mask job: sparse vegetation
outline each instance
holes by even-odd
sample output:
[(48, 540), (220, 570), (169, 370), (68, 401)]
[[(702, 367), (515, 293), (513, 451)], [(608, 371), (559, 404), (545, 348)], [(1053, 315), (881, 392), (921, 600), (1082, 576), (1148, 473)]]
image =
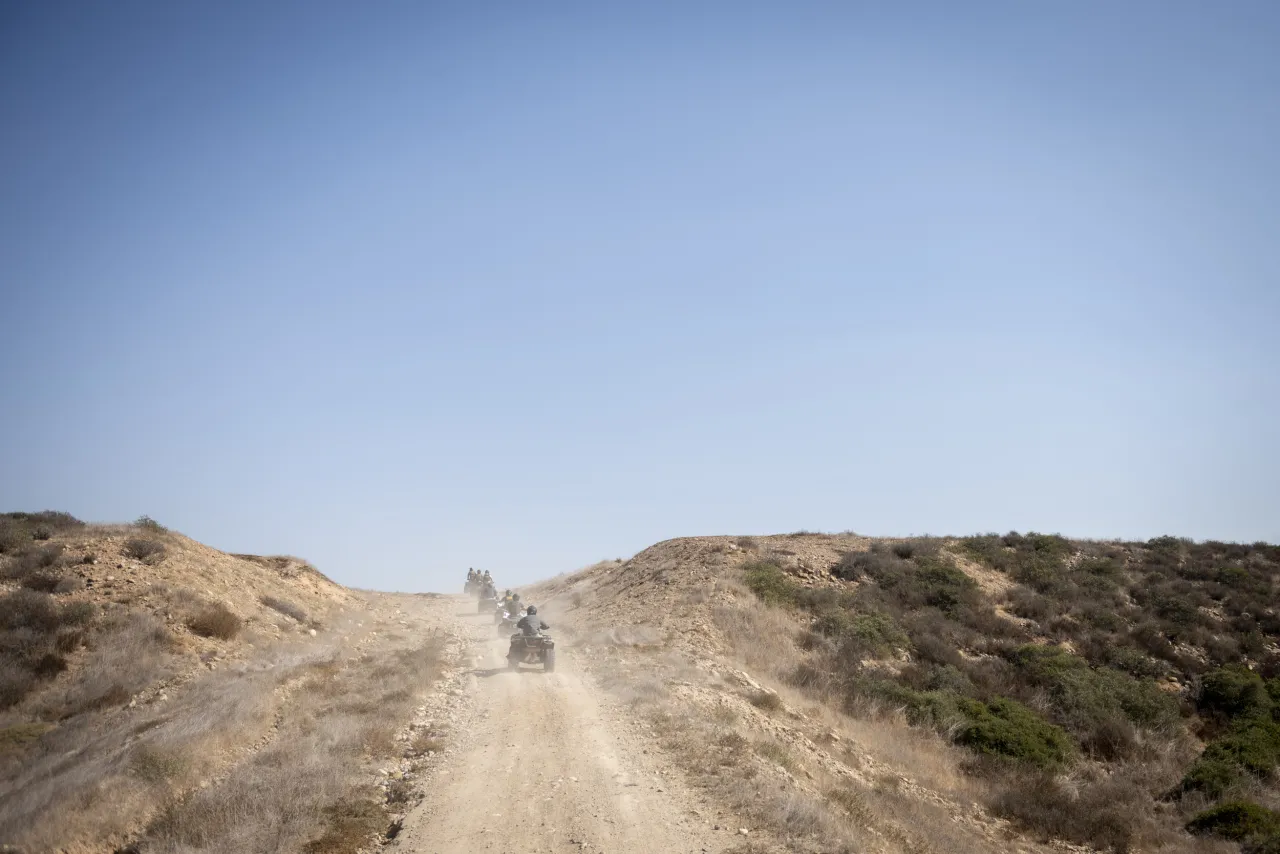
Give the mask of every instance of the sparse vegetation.
[[(899, 541), (849, 553), (830, 569), (835, 579), (858, 583), (856, 588), (804, 585), (776, 560), (758, 559), (744, 568), (743, 581), (761, 602), (809, 616), (808, 628), (797, 636), (801, 658), (787, 674), (794, 684), (823, 697), (839, 696), (844, 708), (860, 715), (900, 710), (910, 719), (1014, 770), (996, 771), (989, 758), (974, 762), (973, 773), (993, 774), (992, 808), (1037, 834), (1117, 850), (1179, 832), (1160, 799), (1172, 794), (1185, 812), (1260, 790), (1264, 805), (1280, 802), (1275, 780), (1280, 757), (1280, 546), (1190, 542), (1165, 536), (1143, 543), (1080, 543), (1055, 535), (1009, 533), (949, 541), (933, 538)], [(1108, 775), (1077, 788), (1063, 779), (1100, 766)], [(1193, 732), (1208, 743), (1198, 758), (1190, 746)], [(1080, 766), (1079, 756), (1102, 764)]]
[[(341, 636), (292, 636), (275, 644), (261, 632), (248, 637), (239, 616), (261, 604), (309, 625), (326, 598), (312, 596), (318, 573), (299, 586), (289, 581), (310, 569), (295, 558), (265, 558), (270, 574), (235, 563), (230, 574), (249, 573), (251, 595), (221, 576), (225, 563), (200, 564), (203, 550), (192, 550), (161, 568), (115, 565), (118, 553), (153, 567), (180, 540), (144, 518), (121, 537), (119, 526), (88, 530), (65, 514), (5, 514), (0, 516), (0, 705), (0, 841), (32, 851), (112, 849), (115, 840), (134, 839), (147, 851), (349, 851), (376, 841), (389, 824), (385, 803), (407, 803), (408, 787), (383, 790), (372, 785), (378, 766), (409, 751), (396, 737), (439, 664), (439, 641), (414, 649), (409, 639), (382, 633), (359, 662), (333, 654)], [(248, 644), (196, 644), (173, 633), (187, 628), (196, 635)], [(139, 840), (138, 823), (149, 815), (156, 818)], [(310, 688), (310, 673), (322, 675), (320, 691)], [(441, 746), (426, 737), (416, 742), (424, 750)], [(94, 569), (98, 555), (110, 563)], [(303, 690), (279, 691), (291, 683)]]
[(60, 603), (48, 593), (25, 589), (19, 589), (0, 597), (0, 709), (15, 705), (42, 682), (55, 676), (67, 667), (66, 652), (78, 644), (87, 623), (93, 618), (94, 608), (86, 602)]
[[(352, 851), (370, 844), (387, 826), (389, 820), (383, 804), (389, 799), (350, 770), (368, 761), (384, 762), (399, 746), (389, 735), (417, 701), (415, 691), (439, 674), (441, 647), (437, 640), (421, 647), (401, 649), (385, 661), (363, 658), (344, 666), (330, 660), (311, 663), (310, 689), (298, 693), (298, 705), (279, 721), (279, 731), (269, 745), (214, 786), (198, 790), (185, 800), (174, 804), (152, 824), (145, 836), (150, 851), (167, 852), (204, 848), (229, 851), (289, 850), (329, 854)], [(262, 686), (268, 693), (275, 680)]]
[(67, 513), (58, 511), (43, 511), (38, 513), (12, 512), (0, 514), (0, 554), (10, 554), (19, 550), (33, 541), (47, 541), (57, 534), (85, 527), (84, 523)]
[(789, 751), (782, 745), (775, 741), (767, 740), (755, 744), (756, 753), (767, 760), (789, 770), (794, 767), (794, 761)]

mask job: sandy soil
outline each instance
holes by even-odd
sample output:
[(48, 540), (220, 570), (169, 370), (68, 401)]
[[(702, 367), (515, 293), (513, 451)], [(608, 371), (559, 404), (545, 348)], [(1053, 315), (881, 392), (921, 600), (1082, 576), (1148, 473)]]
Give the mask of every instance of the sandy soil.
[(473, 667), (464, 681), (464, 740), (436, 770), (426, 788), (427, 799), (409, 814), (392, 847), (417, 854), (448, 854), (494, 850), (555, 853), (564, 852), (719, 852), (742, 840), (730, 820), (700, 801), (630, 728), (625, 712), (599, 693), (577, 668), (569, 650), (559, 649), (556, 672), (548, 674), (527, 666), (516, 674), (505, 668), (506, 638), (498, 638), (489, 618), (467, 614), (471, 600), (460, 599), (455, 619), (468, 627), (474, 640)]

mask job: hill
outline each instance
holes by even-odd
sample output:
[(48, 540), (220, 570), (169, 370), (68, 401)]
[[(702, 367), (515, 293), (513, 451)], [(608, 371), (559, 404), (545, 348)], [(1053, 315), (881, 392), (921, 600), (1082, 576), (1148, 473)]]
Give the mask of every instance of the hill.
[(691, 777), (731, 802), (766, 813), (783, 850), (995, 851), (1036, 844), (1122, 851), (1280, 851), (1280, 794), (1275, 775), (1280, 753), (1280, 548), (1159, 538), (1145, 543), (1082, 542), (1041, 534), (889, 540), (803, 533), (757, 538), (704, 537), (661, 542), (623, 563), (608, 562), (534, 586), (526, 595), (548, 602), (574, 650), (643, 717)]
[(763, 537), (695, 537), (662, 542), (625, 561), (604, 562), (524, 589), (552, 625), (560, 656), (555, 672), (508, 670), (491, 611), (459, 597), (374, 593), (343, 588), (298, 558), (224, 554), (144, 519), (132, 525), (90, 526), (59, 513), (0, 515), (0, 844), (20, 852), (244, 852), (469, 851), (510, 844), (503, 834), (524, 834), (546, 852), (633, 851), (689, 846), (721, 854), (792, 852), (952, 852), (1143, 851), (1272, 854), (1280, 849), (1280, 548), (1164, 538), (1139, 543), (1074, 541), (1042, 533), (899, 539), (802, 533)]
[(434, 599), (360, 592), (337, 585), (300, 558), (223, 554), (145, 519), (134, 525), (92, 526), (60, 513), (0, 515), (0, 842), (26, 852), (306, 850), (310, 852), (349, 851), (382, 833), (392, 821), (395, 797), (377, 771), (413, 751), (405, 729), (456, 640), (445, 633)]

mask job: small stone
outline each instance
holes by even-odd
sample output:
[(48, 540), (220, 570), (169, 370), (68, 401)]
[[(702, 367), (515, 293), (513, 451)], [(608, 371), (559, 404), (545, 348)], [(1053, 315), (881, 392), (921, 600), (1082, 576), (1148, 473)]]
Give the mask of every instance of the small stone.
[(309, 630), (309, 635), (313, 637), (317, 636), (317, 632), (314, 628)]
[(746, 828), (740, 828), (738, 832), (741, 835), (747, 836), (751, 832)]

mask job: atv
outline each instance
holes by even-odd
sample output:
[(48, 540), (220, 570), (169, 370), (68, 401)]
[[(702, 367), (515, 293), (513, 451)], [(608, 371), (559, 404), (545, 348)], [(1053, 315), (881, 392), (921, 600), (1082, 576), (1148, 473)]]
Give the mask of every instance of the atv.
[(553, 639), (545, 634), (529, 635), (518, 633), (511, 635), (511, 643), (507, 657), (509, 670), (518, 671), (520, 664), (542, 664), (543, 672), (553, 672), (555, 667), (555, 652)]
[(513, 614), (505, 610), (499, 610), (497, 617), (497, 631), (499, 636), (504, 636), (508, 635), (516, 630), (518, 621), (523, 615), (523, 611)]
[(481, 592), (481, 597), (478, 601), (478, 608), (477, 613), (487, 613), (495, 610), (498, 602), (496, 595), (492, 596), (486, 598), (485, 594)]

